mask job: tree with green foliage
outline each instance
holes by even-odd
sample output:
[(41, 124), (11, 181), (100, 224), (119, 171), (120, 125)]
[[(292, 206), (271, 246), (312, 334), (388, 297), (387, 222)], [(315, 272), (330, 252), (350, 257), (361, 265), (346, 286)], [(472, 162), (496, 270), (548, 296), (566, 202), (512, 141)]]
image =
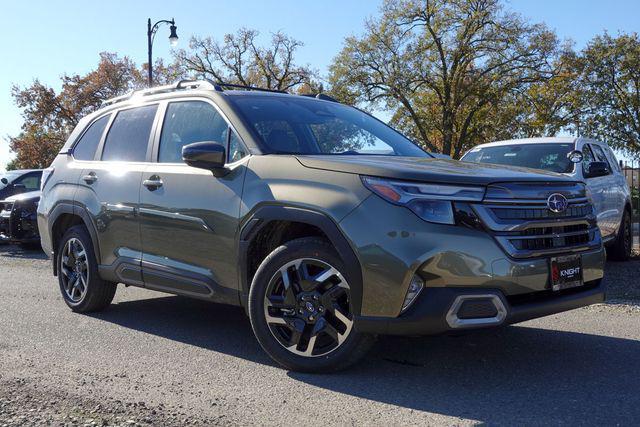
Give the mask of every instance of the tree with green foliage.
[(581, 54), (582, 73), (580, 77), (580, 93), (583, 110), (580, 115), (580, 133), (586, 136), (594, 137), (605, 141), (613, 147), (633, 157), (640, 157), (640, 39), (637, 33), (620, 35), (616, 38), (606, 33), (591, 40)]
[(366, 21), (364, 36), (349, 37), (331, 67), (330, 81), (333, 94), (343, 101), (355, 104), (364, 103), (393, 111), (392, 123), (427, 149), (458, 157), (467, 149), (493, 135), (504, 134), (501, 130), (513, 124), (512, 120), (503, 121), (500, 111), (510, 112), (514, 120), (519, 116), (512, 103), (532, 87), (553, 77), (554, 61), (558, 56), (560, 45), (554, 33), (541, 24), (530, 24), (517, 15), (504, 11), (499, 0), (385, 0), (381, 10), (381, 17)]

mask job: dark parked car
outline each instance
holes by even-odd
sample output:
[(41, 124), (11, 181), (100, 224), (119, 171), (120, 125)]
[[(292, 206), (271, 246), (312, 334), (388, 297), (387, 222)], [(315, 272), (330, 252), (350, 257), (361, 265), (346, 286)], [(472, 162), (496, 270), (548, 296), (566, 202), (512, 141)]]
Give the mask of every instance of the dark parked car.
[(38, 231), (36, 213), (38, 204), (40, 200), (40, 184), (43, 170), (15, 170), (0, 174), (0, 242), (9, 242), (30, 245), (39, 243), (40, 237)]

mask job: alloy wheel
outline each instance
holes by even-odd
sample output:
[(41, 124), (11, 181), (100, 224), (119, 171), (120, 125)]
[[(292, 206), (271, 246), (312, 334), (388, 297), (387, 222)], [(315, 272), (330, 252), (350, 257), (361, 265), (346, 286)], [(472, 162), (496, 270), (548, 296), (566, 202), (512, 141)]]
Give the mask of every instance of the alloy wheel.
[(268, 284), (264, 302), (264, 313), (266, 322), (272, 334), (283, 347), (295, 354), (307, 357), (323, 356), (336, 350), (350, 335), (353, 324), (353, 317), (349, 305), (350, 291), (348, 283), (337, 269), (322, 260), (302, 258), (287, 263), (274, 274)]
[(82, 301), (87, 291), (87, 285), (89, 281), (89, 269), (87, 253), (82, 243), (79, 239), (74, 237), (68, 240), (65, 245), (62, 252), (60, 270), (63, 288), (68, 299), (74, 303), (78, 303)]

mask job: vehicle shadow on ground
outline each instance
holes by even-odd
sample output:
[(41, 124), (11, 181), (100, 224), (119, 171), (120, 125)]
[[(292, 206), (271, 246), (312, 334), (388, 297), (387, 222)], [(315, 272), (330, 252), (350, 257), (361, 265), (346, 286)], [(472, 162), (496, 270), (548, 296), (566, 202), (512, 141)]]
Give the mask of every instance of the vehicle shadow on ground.
[(0, 257), (14, 258), (29, 259), (34, 259), (47, 260), (47, 255), (43, 251), (38, 245), (25, 246), (5, 244), (0, 244)]
[[(510, 424), (542, 424), (551, 420), (558, 423), (603, 424), (635, 422), (640, 415), (640, 398), (637, 374), (640, 370), (640, 341), (618, 338), (521, 326), (513, 326), (463, 335), (417, 338), (382, 337), (366, 359), (347, 371), (330, 375), (314, 375), (289, 372), (291, 378), (317, 387), (382, 403), (489, 423)], [(94, 317), (129, 328), (263, 364), (273, 365), (254, 339), (249, 322), (242, 309), (171, 296), (142, 300), (121, 302)]]

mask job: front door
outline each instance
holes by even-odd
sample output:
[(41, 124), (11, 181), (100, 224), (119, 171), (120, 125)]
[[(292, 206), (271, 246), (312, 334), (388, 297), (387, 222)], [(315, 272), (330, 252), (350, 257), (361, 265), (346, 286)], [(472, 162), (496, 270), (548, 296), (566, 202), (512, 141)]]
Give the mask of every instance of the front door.
[(236, 256), (235, 237), (237, 229), (244, 176), (246, 169), (243, 160), (236, 158), (225, 176), (215, 178), (210, 171), (190, 167), (182, 162), (181, 150), (183, 146), (195, 142), (212, 141), (227, 145), (227, 153), (230, 141), (236, 157), (244, 157), (245, 150), (239, 149), (239, 140), (217, 108), (207, 100), (194, 99), (165, 103), (161, 113), (164, 118), (161, 130), (156, 136), (154, 159), (158, 160), (145, 171), (141, 188), (140, 220), (143, 252), (143, 279), (147, 288), (199, 297), (237, 302), (238, 270)]
[[(615, 218), (617, 214), (615, 210), (617, 208), (611, 206), (611, 193), (610, 188), (612, 185), (611, 178), (611, 174), (603, 176), (593, 177), (584, 179), (590, 192), (596, 213), (598, 225), (604, 240), (612, 238), (615, 231), (614, 226)], [(586, 177), (591, 163), (601, 161), (596, 152), (597, 146), (592, 144), (585, 144), (583, 148), (584, 159), (582, 164), (583, 166), (583, 175)]]

